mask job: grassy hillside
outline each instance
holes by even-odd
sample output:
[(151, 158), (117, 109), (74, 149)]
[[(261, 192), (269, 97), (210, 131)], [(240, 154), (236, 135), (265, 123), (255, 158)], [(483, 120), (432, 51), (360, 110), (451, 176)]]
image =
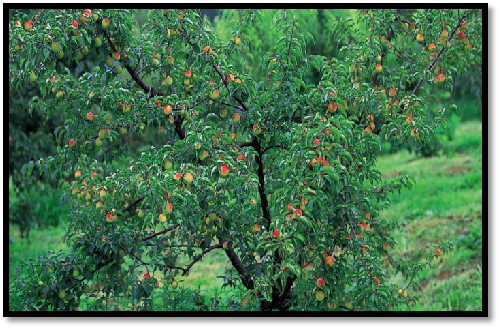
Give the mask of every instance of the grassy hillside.
[[(455, 140), (446, 144), (444, 148), (448, 154), (430, 158), (417, 158), (405, 151), (392, 155), (381, 157), (379, 161), (380, 169), (387, 179), (402, 171), (415, 178), (417, 183), (412, 190), (402, 190), (400, 195), (391, 196), (392, 206), (380, 215), (393, 219), (400, 224), (400, 229), (392, 233), (398, 243), (390, 253), (402, 255), (410, 261), (423, 261), (425, 253), (432, 249), (432, 245), (447, 240), (454, 242), (454, 249), (432, 262), (431, 268), (424, 271), (422, 276), (417, 278), (417, 282), (422, 286), (423, 290), (414, 292), (407, 291), (409, 295), (414, 294), (420, 298), (420, 304), (403, 310), (482, 310), (482, 147), (481, 143), (482, 125), (476, 121), (458, 125)], [(393, 276), (391, 282), (399, 287), (404, 287), (406, 283), (402, 275)]]

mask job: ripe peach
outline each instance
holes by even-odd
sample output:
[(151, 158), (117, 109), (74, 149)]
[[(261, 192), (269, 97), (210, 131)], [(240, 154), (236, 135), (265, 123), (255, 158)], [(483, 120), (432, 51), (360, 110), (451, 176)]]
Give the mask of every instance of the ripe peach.
[(32, 22), (30, 21), (26, 21), (24, 24), (25, 31), (26, 30), (30, 30), (33, 26)]
[(203, 50), (203, 54), (208, 54), (206, 53), (210, 54), (214, 52), (213, 51), (211, 47), (210, 46), (206, 46)]
[(192, 184), (191, 183), (193, 180), (193, 175), (191, 173), (187, 172), (184, 175), (185, 178), (188, 184)]
[(99, 138), (103, 139), (105, 138), (107, 134), (107, 130), (103, 129), (101, 129), (98, 134)]
[(319, 290), (316, 293), (316, 298), (318, 301), (322, 301), (325, 297), (325, 293), (323, 291)]
[(218, 89), (213, 89), (215, 90), (212, 90), (210, 94), (210, 98), (214, 100), (218, 98), (219, 97), (219, 93)]
[(163, 108), (163, 112), (167, 115), (170, 115), (172, 112), (172, 107), (171, 105), (167, 105)]
[(335, 101), (333, 104), (329, 103), (328, 106), (328, 111), (333, 113), (334, 112), (336, 111), (337, 107), (337, 105)]
[(113, 222), (114, 218), (113, 214), (109, 213), (106, 215), (106, 221), (109, 223)]
[(445, 77), (443, 74), (441, 74), (437, 75), (434, 79), (434, 83), (439, 84), (444, 82), (446, 78)]
[(229, 167), (228, 169), (227, 165), (222, 165), (220, 171), (220, 172), (222, 176), (227, 176), (229, 173)]
[(233, 124), (238, 123), (240, 119), (240, 115), (238, 113), (234, 113), (233, 116), (232, 124), (233, 122)]
[(168, 215), (172, 213), (173, 209), (173, 205), (169, 202), (168, 201), (165, 209), (165, 213)]
[(110, 22), (108, 18), (104, 18), (106, 19), (103, 19), (102, 24), (102, 28), (105, 29), (109, 29), (110, 25)]
[(200, 156), (200, 159), (203, 160), (207, 157), (209, 156), (209, 155), (208, 151), (204, 151)]
[(327, 256), (325, 259), (325, 264), (331, 266), (335, 265), (334, 264), (334, 258), (331, 256)]

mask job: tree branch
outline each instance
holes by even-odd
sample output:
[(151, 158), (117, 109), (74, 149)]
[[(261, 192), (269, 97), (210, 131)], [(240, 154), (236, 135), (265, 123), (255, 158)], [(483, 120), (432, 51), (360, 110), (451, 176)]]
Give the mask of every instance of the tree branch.
[(141, 197), (133, 201), (132, 202), (131, 204), (126, 207), (122, 209), (123, 212), (128, 211), (138, 203), (144, 199), (146, 195), (146, 194)]
[(37, 15), (34, 22), (33, 21), (33, 26), (36, 24), (41, 15), (45, 9), (42, 9)]
[[(131, 65), (127, 64), (123, 65), (127, 70), (131, 76), (134, 81), (139, 85), (144, 92), (148, 94), (149, 93), (152, 97), (165, 95), (161, 92), (156, 90), (150, 86), (149, 86), (140, 78), (138, 74)], [(113, 50), (114, 52), (118, 52), (116, 47), (112, 42), (108, 33), (104, 30), (103, 31), (103, 32), (110, 46)]]
[[(241, 261), (238, 256), (234, 251), (233, 249), (226, 249), (225, 252), (234, 268), (236, 269), (241, 278), (243, 284), (247, 289), (252, 290), (254, 289), (254, 284), (253, 282), (246, 273), (246, 271), (241, 262)], [(221, 242), (223, 241), (219, 240), (219, 244), (223, 243)]]
[[(213, 66), (215, 70), (219, 75), (222, 80), (224, 85), (228, 91), (229, 93), (229, 90), (226, 79), (223, 76), (218, 67), (214, 64), (213, 65)], [(236, 97), (237, 96), (232, 95), (232, 96), (242, 107), (245, 111), (249, 111), (248, 110), (243, 102), (243, 101)]]
[(142, 241), (146, 241), (151, 239), (159, 235), (163, 234), (172, 230), (180, 226), (180, 224), (176, 224), (157, 233), (155, 233), (149, 236), (143, 238)]
[(207, 248), (199, 255), (195, 257), (191, 263), (185, 268), (183, 273), (182, 276), (185, 276), (188, 272), (191, 267), (197, 262), (202, 259), (203, 255), (214, 249), (221, 248), (222, 248), (222, 243), (220, 243), (215, 245), (214, 245)]
[(462, 24), (465, 19), (466, 19), (467, 11), (466, 11), (456, 25), (450, 34), (448, 38), (440, 50), (439, 50), (434, 59), (429, 65), (426, 69), (420, 80), (416, 86), (412, 93), (412, 95), (416, 95), (416, 93), (418, 89), (422, 83), (424, 79), (425, 73), (426, 73), (431, 69), (433, 68), (435, 63), (436, 63), (443, 52), (444, 52), (447, 41), (450, 41), (457, 30)]

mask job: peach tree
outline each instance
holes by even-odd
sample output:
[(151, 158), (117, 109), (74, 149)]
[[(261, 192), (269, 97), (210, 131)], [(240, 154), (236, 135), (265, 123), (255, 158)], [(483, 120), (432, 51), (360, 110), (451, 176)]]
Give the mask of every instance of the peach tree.
[[(382, 140), (424, 146), (437, 127), (445, 122), (448, 108), (441, 109), (431, 123), (425, 119), (435, 88), (452, 90), (455, 77), (466, 70), (471, 61), (481, 60), (481, 10), (358, 10), (359, 20), (345, 19), (331, 22), (331, 28), (340, 34), (338, 57), (306, 53), (307, 44), (315, 40), (304, 20), (298, 19), (294, 10), (275, 10), (271, 46), (257, 60), (262, 76), (255, 77), (240, 69), (241, 48), (257, 41), (252, 29), (259, 24), (262, 10), (240, 10), (235, 35), (222, 41), (197, 11), (180, 9), (147, 10), (147, 21), (139, 26), (132, 10), (116, 9), (46, 10), (9, 10), (9, 88), (38, 87), (41, 95), (30, 100), (30, 109), (40, 109), (47, 117), (64, 116), (64, 124), (53, 132), (62, 141), (54, 155), (23, 166), (22, 173), (27, 176), (36, 173), (61, 177), (66, 200), (72, 206), (65, 240), (74, 250), (69, 254), (58, 252), (19, 264), (17, 278), (11, 282), (10, 292), (25, 310), (75, 310), (83, 297), (126, 296), (152, 310), (151, 297), (160, 277), (174, 288), (209, 252), (222, 247), (232, 267), (232, 275), (224, 278), (227, 285), (242, 289), (243, 307), (258, 310), (391, 310), (394, 306), (418, 302), (408, 289), (418, 287), (414, 276), (447, 248), (445, 243), (436, 251), (429, 247), (426, 264), (410, 264), (386, 251), (395, 242), (388, 233), (395, 225), (390, 218), (379, 217), (380, 211), (389, 205), (388, 194), (413, 185), (407, 174), (384, 183), (375, 163)], [(403, 288), (390, 285), (386, 262), (406, 275), (409, 283)], [(116, 170), (115, 163), (133, 151), (137, 152), (127, 166)], [(136, 141), (152, 135), (150, 146), (135, 151)], [(307, 76), (319, 74), (319, 83), (305, 83)], [(139, 279), (133, 272), (139, 268), (148, 273)], [(79, 75), (70, 74), (69, 66), (77, 64)], [(91, 65), (78, 65), (91, 55)], [(180, 254), (189, 257), (189, 262), (179, 260)]]

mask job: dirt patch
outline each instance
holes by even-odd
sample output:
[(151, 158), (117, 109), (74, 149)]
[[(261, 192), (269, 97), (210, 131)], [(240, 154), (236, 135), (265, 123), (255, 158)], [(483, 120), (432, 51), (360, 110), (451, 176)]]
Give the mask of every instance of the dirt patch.
[(382, 176), (382, 179), (386, 179), (399, 176), (400, 172), (396, 171), (391, 172), (393, 173), (389, 173)]
[(417, 291), (420, 291), (425, 289), (425, 288), (429, 286), (429, 282), (425, 281), (421, 281), (423, 282), (419, 282), (419, 283), (422, 288), (423, 289), (417, 289)]
[(446, 170), (447, 173), (456, 174), (464, 172), (470, 172), (471, 170), (470, 168), (466, 168), (462, 166), (452, 166)]
[(452, 277), (452, 276), (451, 272), (447, 271), (441, 271), (437, 277), (440, 281), (447, 280)]

